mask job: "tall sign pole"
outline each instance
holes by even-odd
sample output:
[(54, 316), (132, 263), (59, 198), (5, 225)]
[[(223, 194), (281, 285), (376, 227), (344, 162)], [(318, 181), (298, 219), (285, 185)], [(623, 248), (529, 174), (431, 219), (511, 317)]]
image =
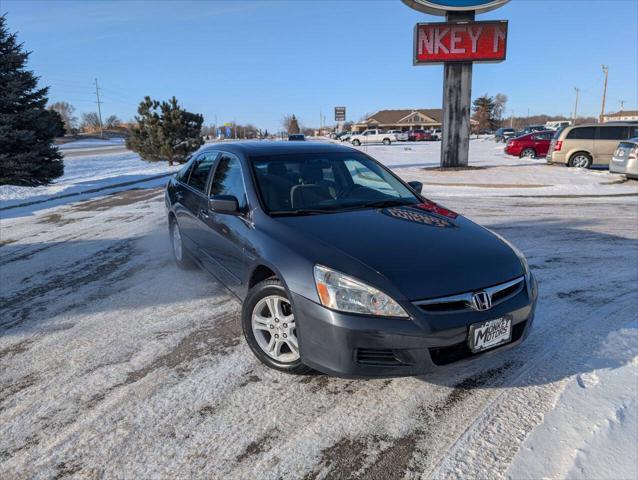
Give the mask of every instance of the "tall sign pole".
[(422, 12), (446, 17), (447, 23), (419, 23), (415, 27), (413, 65), (436, 64), (444, 64), (444, 73), (442, 123), (441, 167), (448, 168), (468, 166), (469, 156), (472, 70), (473, 62), (501, 62), (506, 56), (507, 21), (475, 22), (475, 14), (498, 8), (510, 0), (401, 0), (412, 8)]

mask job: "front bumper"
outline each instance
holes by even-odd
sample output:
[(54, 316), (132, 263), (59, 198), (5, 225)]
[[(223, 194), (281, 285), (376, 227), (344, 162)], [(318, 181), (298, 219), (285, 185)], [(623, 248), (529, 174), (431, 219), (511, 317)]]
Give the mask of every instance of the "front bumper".
[[(427, 314), (411, 303), (403, 305), (410, 315), (411, 319), (378, 318), (332, 311), (298, 294), (292, 294), (292, 300), (296, 315), (301, 357), (305, 364), (321, 372), (341, 377), (356, 378), (410, 376), (432, 372), (459, 361), (481, 357), (516, 346), (528, 336), (532, 326), (538, 292), (537, 282), (531, 274), (525, 287), (519, 294), (488, 311), (436, 314)], [(472, 353), (468, 346), (468, 332), (471, 324), (505, 316), (512, 318), (512, 341), (504, 345), (478, 353)]]

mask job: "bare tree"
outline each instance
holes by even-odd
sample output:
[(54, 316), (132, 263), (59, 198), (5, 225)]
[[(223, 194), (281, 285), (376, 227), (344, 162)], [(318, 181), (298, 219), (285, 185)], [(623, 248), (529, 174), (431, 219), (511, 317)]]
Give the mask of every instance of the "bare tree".
[(80, 127), (84, 132), (93, 132), (99, 130), (101, 125), (99, 117), (96, 112), (91, 112), (87, 113), (83, 113), (81, 122)]
[(62, 119), (64, 126), (65, 130), (69, 133), (73, 132), (77, 127), (77, 117), (74, 116), (75, 108), (67, 102), (61, 101), (63, 102), (56, 102), (52, 104), (47, 108), (58, 113)]
[(501, 93), (497, 93), (493, 100), (494, 105), (493, 112), (494, 119), (497, 125), (500, 126), (502, 121), (508, 99), (507, 95)]
[(116, 128), (120, 126), (121, 126), (122, 123), (120, 119), (115, 115), (111, 115), (105, 119), (105, 128), (110, 129)]

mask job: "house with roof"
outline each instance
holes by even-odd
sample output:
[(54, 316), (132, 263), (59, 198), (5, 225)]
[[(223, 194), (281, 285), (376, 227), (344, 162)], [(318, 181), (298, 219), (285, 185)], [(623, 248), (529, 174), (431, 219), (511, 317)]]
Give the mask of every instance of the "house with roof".
[[(369, 117), (353, 125), (352, 129), (358, 133), (367, 129), (396, 130), (405, 131), (415, 129), (436, 129), (442, 127), (442, 109), (398, 109), (394, 110), (380, 110)], [(477, 122), (471, 121), (472, 124)]]
[(627, 110), (623, 111), (618, 112), (605, 114), (603, 117), (603, 122), (618, 121), (638, 121), (638, 111), (634, 110)]

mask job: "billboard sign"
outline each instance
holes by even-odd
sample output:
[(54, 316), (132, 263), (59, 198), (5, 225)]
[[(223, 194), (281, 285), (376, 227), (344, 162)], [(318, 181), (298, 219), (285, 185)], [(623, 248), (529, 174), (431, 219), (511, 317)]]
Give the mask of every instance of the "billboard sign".
[(346, 107), (335, 107), (335, 121), (338, 122), (345, 122), (346, 120)]
[(455, 62), (499, 62), (505, 60), (506, 56), (507, 33), (508, 21), (486, 21), (484, 22), (443, 23), (420, 23), (416, 25), (414, 37), (414, 56), (413, 61), (415, 65)]
[(492, 10), (501, 7), (510, 0), (402, 0), (405, 4), (414, 9), (426, 13), (443, 16), (448, 12), (452, 12), (473, 11), (478, 14)]

